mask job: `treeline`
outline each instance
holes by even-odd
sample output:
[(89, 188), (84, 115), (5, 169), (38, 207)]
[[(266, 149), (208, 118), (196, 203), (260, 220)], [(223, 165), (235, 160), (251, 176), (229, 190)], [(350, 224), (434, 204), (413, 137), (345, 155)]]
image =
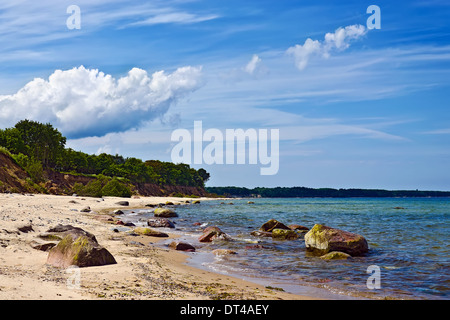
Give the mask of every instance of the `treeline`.
[[(111, 155), (103, 153), (98, 155), (85, 153), (64, 147), (67, 139), (56, 129), (50, 124), (43, 124), (35, 121), (21, 120), (14, 127), (0, 130), (0, 146), (9, 151), (15, 161), (28, 172), (35, 183), (39, 183), (45, 181), (45, 171), (52, 170), (58, 172), (95, 177), (99, 176), (100, 180), (97, 187), (106, 187), (106, 177), (115, 178), (113, 182), (114, 190), (118, 188), (118, 180), (125, 183), (150, 183), (162, 186), (186, 186), (203, 188), (210, 175), (203, 169), (196, 170), (185, 164), (177, 164), (155, 160), (142, 161), (136, 158), (125, 158), (120, 155)], [(108, 194), (112, 192), (108, 190)]]
[(339, 198), (362, 197), (450, 197), (450, 192), (442, 191), (430, 191), (408, 190), (393, 190), (371, 189), (344, 189), (322, 188), (292, 187), (279, 187), (271, 188), (259, 187), (251, 189), (243, 187), (206, 187), (207, 192), (223, 196), (234, 197), (253, 197), (276, 198), (288, 198), (292, 197), (305, 198), (319, 197), (320, 198)]

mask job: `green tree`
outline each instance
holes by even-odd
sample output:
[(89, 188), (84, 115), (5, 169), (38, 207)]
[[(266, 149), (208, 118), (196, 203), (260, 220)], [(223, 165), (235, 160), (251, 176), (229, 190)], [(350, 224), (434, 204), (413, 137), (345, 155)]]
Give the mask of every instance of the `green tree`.
[(28, 156), (40, 162), (45, 167), (55, 167), (58, 158), (64, 151), (66, 140), (58, 130), (54, 128), (50, 123), (44, 124), (35, 121), (23, 120), (18, 122), (15, 126), (24, 145), (23, 150), (16, 150), (16, 153), (21, 151)]

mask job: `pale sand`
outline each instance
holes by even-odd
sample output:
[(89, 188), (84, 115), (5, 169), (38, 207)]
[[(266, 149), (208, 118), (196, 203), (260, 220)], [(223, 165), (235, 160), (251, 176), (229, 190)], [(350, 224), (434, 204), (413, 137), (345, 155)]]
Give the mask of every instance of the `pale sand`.
[[(189, 254), (152, 245), (162, 239), (148, 236), (131, 236), (123, 232), (114, 232), (112, 223), (105, 220), (111, 216), (111, 212), (119, 207), (116, 203), (121, 200), (129, 201), (131, 206), (122, 208), (142, 208), (147, 204), (156, 204), (171, 201), (175, 203), (183, 202), (187, 199), (160, 197), (146, 197), (127, 199), (109, 197), (104, 199), (65, 196), (39, 195), (0, 194), (0, 299), (39, 299), (43, 300), (64, 299), (201, 299), (261, 299), (279, 300), (316, 299), (312, 297), (296, 295), (281, 291), (268, 289), (263, 286), (240, 279), (195, 268), (184, 264)], [(59, 224), (69, 224), (83, 229), (95, 235), (100, 245), (110, 251), (118, 264), (95, 267), (79, 268), (81, 282), (79, 287), (73, 286), (76, 273), (46, 265), (48, 253), (32, 248), (31, 244), (38, 240), (36, 236)], [(34, 231), (26, 233), (17, 231), (17, 228), (30, 223)], [(86, 213), (79, 212), (88, 205), (94, 212)], [(200, 201), (209, 200), (201, 197)], [(78, 202), (74, 205), (71, 200)]]

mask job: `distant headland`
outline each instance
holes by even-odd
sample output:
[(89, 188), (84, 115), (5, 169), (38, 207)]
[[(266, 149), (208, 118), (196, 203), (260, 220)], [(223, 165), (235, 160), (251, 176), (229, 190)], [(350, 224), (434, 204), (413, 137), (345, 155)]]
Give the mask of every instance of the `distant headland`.
[(271, 188), (263, 187), (257, 187), (251, 189), (244, 187), (227, 186), (229, 187), (206, 187), (206, 191), (220, 196), (235, 197), (252, 197), (275, 198), (329, 198), (374, 197), (378, 198), (395, 197), (450, 197), (450, 191), (432, 191), (410, 190), (394, 190), (372, 189), (345, 189), (323, 188), (293, 187), (275, 187)]

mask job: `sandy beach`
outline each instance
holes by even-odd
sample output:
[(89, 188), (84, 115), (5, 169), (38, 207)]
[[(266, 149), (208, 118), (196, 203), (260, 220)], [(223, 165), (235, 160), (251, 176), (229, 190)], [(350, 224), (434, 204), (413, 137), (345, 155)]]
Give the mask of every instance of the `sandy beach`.
[[(113, 222), (107, 220), (114, 216), (112, 212), (116, 209), (144, 208), (146, 204), (156, 204), (171, 201), (175, 204), (183, 202), (188, 199), (177, 198), (147, 197), (127, 199), (108, 197), (103, 199), (84, 197), (44, 195), (0, 194), (0, 299), (24, 300), (29, 299), (51, 300), (58, 299), (92, 300), (97, 299), (125, 299), (178, 300), (182, 299), (199, 300), (222, 299), (290, 300), (316, 299), (312, 297), (296, 295), (281, 291), (269, 289), (257, 284), (226, 275), (219, 274), (192, 267), (184, 264), (190, 254), (155, 245), (161, 238), (146, 236), (131, 236), (125, 232), (115, 232)], [(38, 235), (59, 224), (68, 225), (81, 228), (95, 235), (99, 244), (105, 248), (114, 256), (117, 264), (94, 267), (79, 268), (79, 286), (73, 286), (73, 270), (54, 267), (46, 264), (48, 252), (34, 249), (33, 245), (39, 242)], [(122, 200), (129, 201), (129, 207), (122, 207), (116, 203)], [(17, 229), (27, 225), (32, 227), (32, 231), (24, 232)], [(91, 212), (80, 212), (84, 207), (90, 207)], [(197, 199), (206, 202), (206, 197)]]

